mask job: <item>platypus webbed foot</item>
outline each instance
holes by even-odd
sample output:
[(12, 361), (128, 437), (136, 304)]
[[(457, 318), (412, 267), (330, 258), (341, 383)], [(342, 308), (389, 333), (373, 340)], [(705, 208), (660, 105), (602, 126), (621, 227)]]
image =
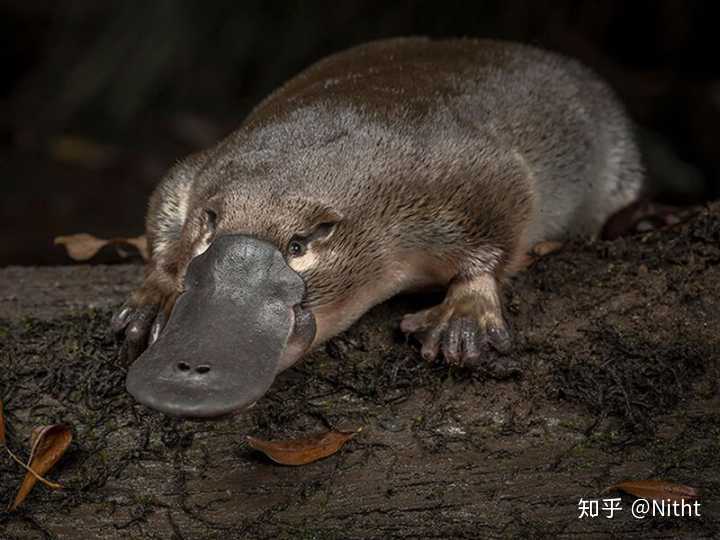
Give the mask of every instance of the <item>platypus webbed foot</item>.
[(157, 295), (146, 294), (142, 288), (137, 291), (116, 311), (111, 320), (111, 328), (113, 332), (123, 338), (123, 343), (120, 355), (131, 363), (150, 345), (157, 339), (167, 320), (167, 311), (166, 306), (168, 302), (149, 300), (157, 298)]
[(495, 279), (489, 273), (469, 280), (463, 280), (452, 284), (442, 304), (404, 317), (401, 323), (402, 332), (414, 335), (422, 345), (421, 354), (427, 361), (433, 361), (441, 350), (447, 364), (477, 363), (486, 346), (489, 345), (499, 352), (507, 352), (511, 345), (511, 338), (503, 317)]

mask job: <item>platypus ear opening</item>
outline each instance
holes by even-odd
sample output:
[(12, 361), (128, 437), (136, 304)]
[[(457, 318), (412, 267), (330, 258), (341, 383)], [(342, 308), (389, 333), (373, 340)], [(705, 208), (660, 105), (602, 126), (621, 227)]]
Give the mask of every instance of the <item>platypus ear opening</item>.
[(323, 241), (329, 239), (335, 231), (337, 224), (341, 222), (343, 218), (343, 215), (333, 209), (327, 208), (322, 210), (322, 212), (315, 216), (312, 232), (308, 235), (307, 240), (308, 244), (315, 241)]

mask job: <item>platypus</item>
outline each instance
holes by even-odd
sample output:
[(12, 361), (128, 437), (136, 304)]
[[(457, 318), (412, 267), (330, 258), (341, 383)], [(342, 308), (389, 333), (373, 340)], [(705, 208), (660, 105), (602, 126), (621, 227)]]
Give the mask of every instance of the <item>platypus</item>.
[(401, 330), (418, 338), (424, 359), (442, 358), (449, 363), (475, 362), (491, 348), (506, 351), (511, 340), (503, 313), (500, 286), (523, 265), (524, 256), (536, 243), (597, 235), (607, 217), (638, 199), (643, 184), (643, 169), (630, 122), (610, 88), (591, 71), (572, 59), (527, 45), (492, 40), (403, 38), (372, 42), (327, 57), (296, 76), (260, 103), (234, 133), (212, 148), (189, 157), (170, 170), (151, 196), (146, 224), (150, 253), (144, 281), (112, 319), (115, 331), (124, 334), (130, 365), (126, 388), (140, 402), (171, 415), (209, 418), (243, 410), (264, 395), (278, 373), (296, 363), (305, 353), (349, 327), (371, 307), (403, 291), (439, 286), (448, 292), (440, 305), (403, 317)]

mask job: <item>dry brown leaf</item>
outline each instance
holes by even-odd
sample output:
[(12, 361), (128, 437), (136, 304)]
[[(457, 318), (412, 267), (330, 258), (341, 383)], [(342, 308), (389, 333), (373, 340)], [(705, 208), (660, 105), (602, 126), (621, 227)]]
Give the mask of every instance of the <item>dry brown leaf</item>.
[(699, 497), (699, 490), (693, 487), (660, 480), (641, 480), (639, 481), (626, 481), (611, 486), (605, 489), (602, 493), (606, 493), (619, 490), (643, 499), (666, 500), (678, 501), (695, 499)]
[(523, 253), (517, 262), (519, 270), (525, 270), (529, 268), (539, 260), (540, 258), (545, 257), (562, 249), (563, 247), (563, 243), (554, 241), (542, 241), (532, 246), (529, 252)]
[(543, 257), (561, 250), (563, 247), (563, 243), (555, 241), (543, 241), (536, 244), (532, 247), (532, 254), (538, 257)]
[(48, 426), (41, 426), (33, 430), (31, 438), (31, 451), (27, 466), (23, 464), (11, 453), (12, 457), (23, 465), (28, 471), (9, 510), (13, 511), (20, 505), (30, 492), (38, 480), (55, 489), (63, 488), (60, 484), (47, 481), (43, 477), (59, 460), (68, 448), (72, 440), (72, 434), (70, 428), (62, 423)]
[(59, 236), (54, 239), (55, 245), (64, 245), (69, 255), (73, 260), (82, 261), (88, 260), (95, 256), (101, 249), (107, 245), (115, 246), (119, 253), (123, 258), (129, 255), (122, 248), (123, 245), (129, 245), (134, 247), (140, 254), (145, 261), (149, 257), (146, 237), (144, 235), (132, 238), (125, 238), (121, 237), (109, 239), (102, 239), (86, 233), (80, 233), (72, 235)]
[(59, 236), (54, 239), (55, 245), (64, 245), (70, 257), (75, 260), (80, 261), (91, 259), (101, 249), (109, 242), (106, 240), (97, 238), (89, 234), (83, 233), (64, 236)]
[(249, 436), (247, 438), (249, 445), (253, 448), (262, 452), (275, 462), (286, 465), (305, 465), (329, 456), (335, 453), (350, 439), (360, 432), (362, 428), (352, 432), (343, 432), (333, 431), (293, 440), (267, 441)]

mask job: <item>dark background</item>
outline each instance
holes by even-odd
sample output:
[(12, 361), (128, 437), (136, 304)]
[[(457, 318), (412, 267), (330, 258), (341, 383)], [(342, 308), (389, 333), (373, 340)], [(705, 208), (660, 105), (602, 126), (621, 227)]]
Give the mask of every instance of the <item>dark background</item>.
[(96, 0), (33, 1), (0, 1), (1, 64), (4, 83), (0, 88), (0, 264), (64, 264), (70, 260), (51, 240), (57, 235), (86, 232), (105, 237), (141, 234), (147, 197), (167, 167), (186, 154), (210, 145), (237, 126), (251, 107), (276, 86), (322, 56), (368, 40), (403, 35), (500, 37), (535, 44), (579, 58), (604, 76), (618, 92), (637, 124), (658, 199), (675, 204), (694, 204), (720, 196), (720, 72), (717, 22), (720, 18), (720, 1), (585, 1), (489, 0), (472, 2), (390, 1), (204, 1), (100, 2)]

